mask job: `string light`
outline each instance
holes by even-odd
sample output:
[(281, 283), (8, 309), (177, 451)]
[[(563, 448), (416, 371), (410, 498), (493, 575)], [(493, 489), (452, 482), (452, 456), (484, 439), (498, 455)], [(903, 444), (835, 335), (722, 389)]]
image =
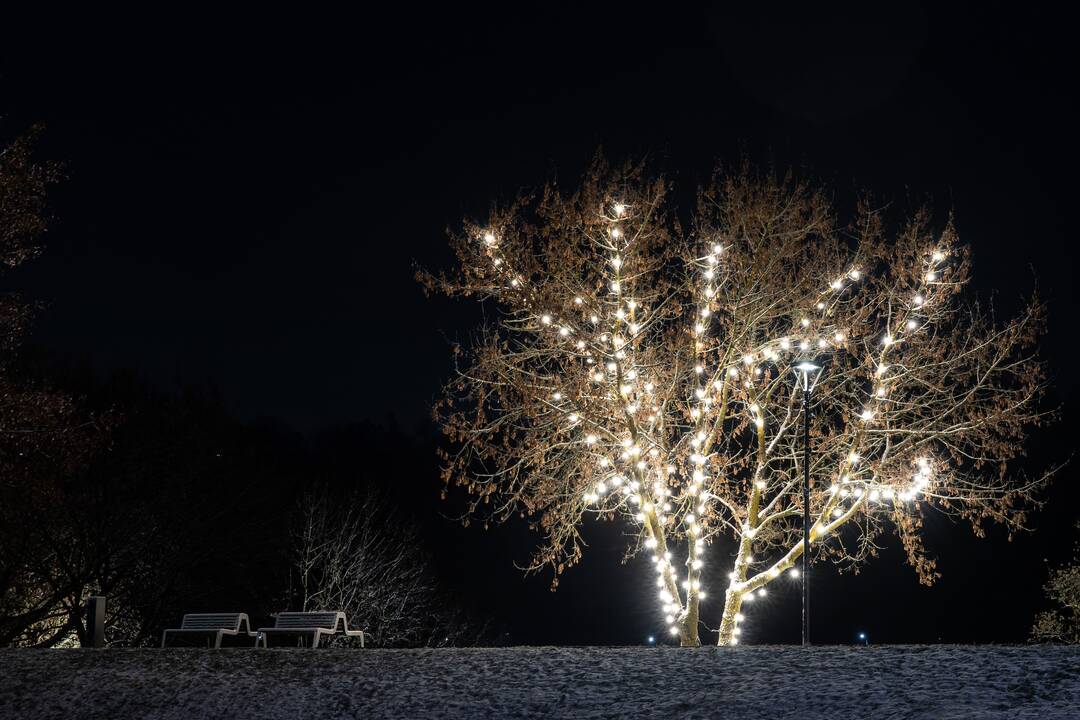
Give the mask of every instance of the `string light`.
[[(572, 303), (579, 308), (608, 306), (601, 313), (574, 311), (583, 322), (587, 318), (593, 327), (585, 329), (550, 313), (540, 314), (541, 326), (553, 326), (559, 337), (576, 337), (571, 341), (579, 353), (573, 356), (587, 368), (586, 376), (574, 376), (600, 385), (610, 378), (612, 385), (593, 388), (591, 397), (572, 396), (582, 409), (605, 398), (620, 400), (620, 405), (631, 417), (644, 409), (649, 425), (643, 425), (639, 415), (634, 418), (630, 437), (618, 439), (619, 451), (610, 429), (601, 427), (603, 433), (574, 434), (575, 440), (593, 448), (605, 478), (591, 483), (580, 496), (594, 512), (623, 511), (638, 524), (644, 547), (654, 551), (674, 539), (678, 527), (688, 540), (687, 576), (676, 577), (670, 551), (653, 556), (664, 617), (672, 635), (680, 635), (679, 618), (686, 618), (678, 586), (687, 591), (685, 602), (689, 605), (691, 593), (700, 600), (706, 597), (699, 574), (704, 568), (702, 532), (716, 527), (710, 520), (709, 492), (705, 487), (709, 432), (710, 410), (742, 401), (756, 429), (764, 430), (767, 416), (757, 402), (751, 402), (751, 397), (769, 397), (770, 387), (755, 378), (769, 377), (786, 362), (781, 356), (794, 346), (804, 353), (814, 346), (823, 351), (833, 347), (842, 354), (850, 333), (855, 340), (866, 332), (850, 324), (842, 329), (827, 326), (833, 314), (842, 314), (859, 293), (854, 285), (841, 303), (839, 294), (827, 303), (822, 299), (808, 301), (803, 310), (808, 310), (810, 303), (820, 314), (813, 315), (821, 325), (809, 332), (811, 317), (797, 315), (795, 338), (781, 337), (761, 342), (751, 339), (751, 348), (740, 357), (745, 370), (744, 382), (725, 382), (724, 377), (737, 381), (740, 375), (729, 355), (695, 385), (688, 414), (692, 420), (690, 467), (679, 471), (674, 464), (665, 464), (672, 457), (662, 437), (671, 427), (662, 411), (665, 396), (647, 397), (656, 393), (657, 382), (668, 388), (677, 386), (651, 363), (636, 357), (641, 331), (646, 324), (635, 300), (621, 297), (605, 300), (593, 297), (589, 292), (572, 296)], [(896, 488), (876, 478), (876, 464), (872, 462), (861, 472), (853, 468), (862, 458), (853, 448), (845, 458), (855, 479), (842, 474), (842, 485), (832, 484), (822, 515), (838, 519), (857, 509), (864, 497), (874, 503), (915, 499), (931, 485), (931, 462), (925, 457), (916, 458), (910, 482)], [(713, 243), (710, 251), (694, 261), (701, 274), (694, 281), (700, 282), (701, 304), (694, 312), (692, 341), (699, 361), (692, 366), (695, 376), (706, 375), (705, 360), (715, 357), (706, 337), (712, 328), (715, 307), (710, 301), (726, 286), (723, 282), (713, 282), (728, 265), (719, 263), (723, 244)], [(756, 577), (746, 579), (747, 567), (755, 562), (753, 554), (743, 550), (742, 566), (728, 576), (742, 603), (767, 596), (762, 584), (786, 571), (791, 578), (799, 578), (799, 570), (786, 561), (761, 570)], [(622, 243), (605, 245), (609, 254), (610, 271), (605, 281), (612, 293), (620, 296), (636, 281), (618, 274), (632, 257), (636, 236)], [(870, 398), (866, 398), (857, 418), (867, 424), (890, 407), (883, 399), (889, 395), (884, 381), (874, 381)], [(504, 263), (495, 233), (488, 230), (481, 235), (489, 260), (516, 289), (524, 283)], [(829, 290), (839, 293), (845, 290), (846, 280), (857, 281), (863, 276), (860, 268), (852, 267), (828, 283)], [(886, 328), (880, 343), (887, 349), (903, 339), (905, 345), (918, 339)], [(941, 274), (933, 263), (913, 271), (928, 283), (937, 282)], [(836, 525), (820, 518), (810, 531), (812, 539), (832, 532)], [(570, 425), (581, 423), (581, 416), (564, 405), (555, 407)], [(609, 237), (617, 241), (625, 237), (623, 230), (607, 215)], [(888, 381), (894, 390), (901, 386), (896, 383), (907, 374), (906, 362), (894, 360), (901, 371)], [(908, 331), (919, 330), (921, 317), (908, 316), (900, 325)], [(621, 200), (610, 205), (614, 218), (624, 218), (628, 206)], [(919, 309), (927, 302), (926, 295), (919, 291), (911, 296), (910, 308)], [(710, 472), (717, 483), (727, 483), (719, 462)], [(930, 254), (934, 264), (943, 262), (946, 253), (937, 248)], [(768, 489), (765, 480), (755, 479), (752, 486), (756, 494)], [(743, 540), (751, 541), (758, 529), (742, 526)], [(885, 362), (878, 362), (875, 374), (880, 379), (889, 371)], [(550, 397), (555, 404), (564, 401), (563, 391), (553, 391)], [(717, 312), (716, 328), (726, 321), (726, 316)], [(590, 409), (588, 428), (598, 427)], [(784, 497), (783, 489), (769, 502), (776, 503)], [(530, 317), (535, 317), (534, 300), (529, 299)], [(734, 613), (735, 623), (744, 621), (742, 613)], [(743, 584), (759, 587), (749, 591), (743, 589)], [(532, 298), (527, 289), (518, 297)], [(730, 630), (736, 636), (742, 629), (736, 626)], [(624, 337), (619, 334), (620, 327), (630, 334)], [(611, 375), (607, 376), (599, 369), (604, 366)], [(657, 381), (640, 376), (643, 372)], [(789, 315), (785, 323), (795, 320)]]

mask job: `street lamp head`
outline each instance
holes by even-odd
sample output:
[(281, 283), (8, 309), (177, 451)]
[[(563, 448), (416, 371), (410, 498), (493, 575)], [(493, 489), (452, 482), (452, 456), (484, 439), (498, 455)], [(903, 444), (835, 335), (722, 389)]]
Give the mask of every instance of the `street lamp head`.
[(800, 379), (804, 390), (809, 390), (810, 386), (810, 376), (814, 373), (821, 370), (820, 366), (808, 360), (804, 360), (794, 366), (795, 371), (800, 374)]

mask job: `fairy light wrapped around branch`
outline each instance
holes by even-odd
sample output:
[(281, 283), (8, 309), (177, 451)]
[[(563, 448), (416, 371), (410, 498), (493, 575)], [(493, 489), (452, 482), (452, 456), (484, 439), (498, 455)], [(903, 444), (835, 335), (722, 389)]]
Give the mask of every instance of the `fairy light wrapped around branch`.
[[(936, 232), (926, 211), (917, 213), (897, 232), (888, 233), (880, 211), (863, 201), (850, 225), (839, 222), (823, 191), (799, 180), (743, 169), (715, 174), (687, 224), (672, 212), (667, 181), (647, 178), (641, 166), (613, 170), (597, 160), (571, 196), (548, 186), (450, 237), (460, 266), (451, 274), (418, 273), (426, 288), (456, 296), (477, 296), (498, 310), (467, 351), (435, 412), (450, 441), (443, 453), (445, 482), (464, 486), (471, 495), (471, 515), (492, 522), (523, 514), (544, 538), (530, 569), (554, 568), (555, 578), (582, 556), (581, 526), (589, 517), (621, 522), (629, 529), (630, 552), (645, 551), (652, 558), (659, 615), (683, 645), (697, 645), (706, 588), (723, 589), (719, 644), (735, 644), (743, 631), (743, 606), (795, 565), (801, 554), (801, 396), (791, 368), (810, 357), (826, 367), (815, 379), (812, 419), (811, 552), (845, 565), (873, 557), (883, 532), (897, 532), (920, 578), (929, 584), (938, 573), (919, 542), (920, 516), (931, 508), (970, 521), (978, 533), (985, 520), (1017, 528), (1042, 478), (1025, 479), (1011, 468), (1029, 431), (1049, 416), (1039, 408), (1046, 373), (1035, 349), (1043, 330), (1043, 306), (1032, 299), (1015, 319), (1003, 323), (965, 295), (971, 264), (951, 221)], [(733, 564), (709, 571), (706, 548), (723, 535), (736, 542)]]

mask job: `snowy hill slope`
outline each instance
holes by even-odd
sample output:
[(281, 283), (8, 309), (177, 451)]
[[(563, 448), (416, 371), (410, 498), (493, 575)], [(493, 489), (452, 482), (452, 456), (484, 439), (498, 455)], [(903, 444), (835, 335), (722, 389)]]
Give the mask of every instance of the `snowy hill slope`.
[(428, 718), (440, 717), (483, 718), (547, 717), (562, 718), (824, 718), (1080, 718), (1080, 648), (1037, 646), (924, 646), (796, 648), (750, 646), (734, 648), (523, 648), (407, 650), (20, 650), (0, 650), (0, 718)]

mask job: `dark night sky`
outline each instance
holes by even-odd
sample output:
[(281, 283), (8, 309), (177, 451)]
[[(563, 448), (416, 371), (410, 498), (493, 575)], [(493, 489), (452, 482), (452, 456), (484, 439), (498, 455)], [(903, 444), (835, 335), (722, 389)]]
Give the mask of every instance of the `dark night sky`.
[[(591, 10), (547, 4), (494, 11), (401, 9), (275, 18), (97, 16), (61, 32), (38, 33), (32, 21), (0, 53), (0, 138), (9, 139), (34, 121), (46, 124), (41, 153), (66, 163), (68, 179), (55, 194), (47, 254), (10, 280), (48, 305), (33, 340), (55, 350), (86, 355), (101, 369), (134, 368), (163, 385), (211, 380), (242, 418), (272, 417), (308, 432), (346, 421), (395, 419), (406, 428), (422, 423), (451, 362), (446, 338), (461, 337), (480, 317), (474, 305), (426, 300), (412, 278), (414, 261), (433, 268), (448, 264), (444, 229), (550, 177), (574, 179), (599, 145), (614, 159), (648, 155), (690, 191), (716, 161), (740, 158), (805, 168), (830, 184), (842, 204), (867, 187), (904, 210), (931, 198), (941, 211), (955, 209), (962, 238), (974, 246), (979, 293), (995, 293), (1005, 313), (1037, 282), (1052, 309), (1046, 346), (1066, 420), (1032, 444), (1033, 469), (1067, 457), (1076, 420), (1074, 244), (1065, 209), (1077, 196), (1077, 54), (1067, 19), (1028, 8), (960, 14), (928, 9), (744, 12), (618, 7)], [(883, 640), (1016, 640), (1024, 637), (1045, 572), (1043, 558), (1064, 558), (1078, 494), (1069, 468), (1058, 479), (1036, 534), (1009, 545), (998, 538), (976, 543), (938, 518), (927, 527), (946, 579), (934, 590), (920, 588), (894, 552), (858, 577), (824, 578), (817, 606), (824, 638), (846, 643), (858, 627)], [(633, 642), (658, 628), (634, 570), (610, 569), (618, 555), (612, 536), (596, 532), (595, 554), (551, 596), (544, 578), (522, 581), (508, 562), (526, 547), (518, 528), (475, 540), (487, 587), (516, 609), (515, 638), (536, 641)], [(795, 634), (794, 594), (770, 600), (790, 618), (760, 628), (760, 640), (792, 640)], [(610, 601), (621, 609), (595, 625), (586, 618)], [(624, 609), (618, 595), (643, 596)]]

